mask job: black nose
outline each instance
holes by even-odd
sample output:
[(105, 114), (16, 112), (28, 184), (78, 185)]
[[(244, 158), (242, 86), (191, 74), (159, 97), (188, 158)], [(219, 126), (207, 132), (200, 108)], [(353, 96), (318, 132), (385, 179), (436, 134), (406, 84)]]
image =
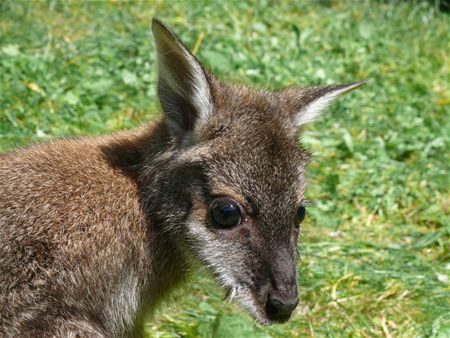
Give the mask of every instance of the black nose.
[(298, 298), (296, 297), (291, 299), (285, 300), (280, 299), (275, 295), (269, 295), (265, 306), (267, 315), (271, 321), (284, 322), (288, 320), (292, 312), (296, 307), (298, 303)]

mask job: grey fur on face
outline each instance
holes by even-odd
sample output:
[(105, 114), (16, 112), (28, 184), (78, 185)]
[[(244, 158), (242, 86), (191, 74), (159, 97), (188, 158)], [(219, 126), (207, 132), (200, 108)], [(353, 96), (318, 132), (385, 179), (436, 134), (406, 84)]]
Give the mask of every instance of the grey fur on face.
[(299, 128), (314, 119), (336, 97), (359, 86), (362, 82), (344, 85), (288, 89), (272, 92), (264, 92), (220, 82), (200, 64), (170, 29), (155, 19), (152, 26), (158, 61), (158, 94), (164, 114), (160, 119), (138, 129), (109, 136), (55, 141), (0, 155), (0, 336), (9, 337), (119, 337), (140, 335), (144, 319), (170, 291), (180, 284), (198, 262), (211, 271), (221, 285), (228, 290), (229, 298), (237, 300), (261, 324), (287, 322), (298, 301), (296, 270), (298, 226), (304, 216), (304, 194), (306, 186), (306, 167), (310, 156), (298, 143)]

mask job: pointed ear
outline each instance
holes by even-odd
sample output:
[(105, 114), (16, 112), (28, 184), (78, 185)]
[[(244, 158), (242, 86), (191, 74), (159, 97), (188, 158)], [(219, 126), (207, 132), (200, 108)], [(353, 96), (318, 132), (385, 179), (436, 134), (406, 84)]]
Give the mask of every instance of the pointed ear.
[(367, 81), (362, 81), (353, 83), (336, 85), (332, 85), (320, 87), (314, 87), (298, 89), (288, 89), (282, 92), (282, 96), (285, 101), (287, 101), (290, 107), (292, 119), (294, 124), (297, 128), (314, 120), (320, 115), (322, 111), (326, 108), (336, 99), (340, 96), (353, 90), (365, 84)]
[(153, 19), (152, 24), (152, 30), (156, 46), (157, 53), (158, 75), (158, 94), (161, 105), (166, 117), (166, 122), (171, 132), (177, 136), (184, 136), (194, 130), (198, 125), (203, 123), (208, 119), (213, 107), (210, 79), (202, 66), (197, 60), (188, 50), (174, 32), (157, 19)]

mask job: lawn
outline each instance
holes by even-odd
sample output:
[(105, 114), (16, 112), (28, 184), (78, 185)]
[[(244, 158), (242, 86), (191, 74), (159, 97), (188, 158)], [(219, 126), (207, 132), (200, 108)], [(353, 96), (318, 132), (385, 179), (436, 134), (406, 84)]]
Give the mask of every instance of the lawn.
[(159, 115), (159, 108), (155, 94), (155, 57), (149, 29), (151, 19), (154, 15), (167, 22), (206, 65), (221, 78), (262, 88), (278, 88), (289, 85), (325, 84), (368, 79), (367, 85), (339, 101), (319, 120), (307, 127), (302, 136), (304, 144), (315, 155), (310, 167), (308, 198), (317, 202), (309, 208), (300, 245), (299, 277), (301, 301), (291, 321), (283, 326), (259, 327), (234, 304), (224, 301), (224, 293), (205, 272), (197, 275), (150, 319), (146, 327), (149, 337), (297, 337), (311, 336), (344, 337), (450, 337), (450, 331), (450, 38), (450, 14), (440, 12), (434, 1), (220, 1), (85, 1), (26, 1), (0, 0), (0, 151), (6, 151), (15, 147), (56, 137), (103, 134), (140, 125)]

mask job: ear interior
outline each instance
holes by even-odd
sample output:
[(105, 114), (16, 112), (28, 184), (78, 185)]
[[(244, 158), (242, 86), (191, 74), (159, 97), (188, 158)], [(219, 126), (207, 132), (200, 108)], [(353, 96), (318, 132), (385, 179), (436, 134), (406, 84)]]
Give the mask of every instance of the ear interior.
[(291, 99), (297, 100), (297, 107), (293, 117), (293, 122), (296, 127), (299, 127), (316, 119), (322, 112), (325, 109), (335, 100), (342, 95), (347, 93), (365, 84), (367, 81), (354, 82), (354, 83), (334, 85), (319, 87), (315, 87), (300, 89), (298, 93), (294, 94), (294, 98), (290, 93)]
[(166, 120), (170, 128), (177, 133), (185, 133), (193, 130), (198, 124), (207, 119), (212, 110), (212, 100), (211, 89), (206, 72), (201, 65), (172, 31), (159, 20), (153, 18), (152, 25), (152, 30), (156, 45), (158, 69), (158, 94), (162, 108), (166, 115)]

